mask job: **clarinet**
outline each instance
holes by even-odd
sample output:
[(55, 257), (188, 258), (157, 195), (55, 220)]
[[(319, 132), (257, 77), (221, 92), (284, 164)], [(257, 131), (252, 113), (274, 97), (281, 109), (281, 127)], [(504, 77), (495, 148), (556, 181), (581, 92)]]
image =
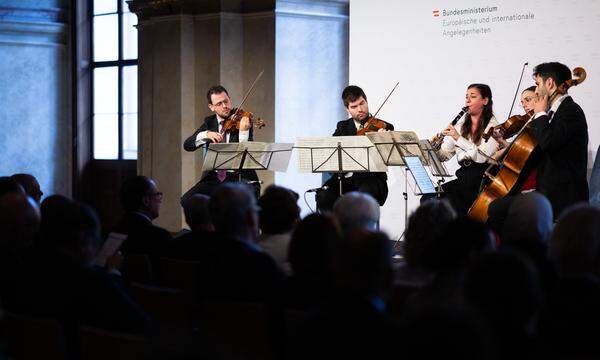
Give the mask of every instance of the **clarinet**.
[[(444, 135), (443, 137), (442, 133), (438, 133), (435, 138), (431, 145), (433, 149), (438, 150), (440, 149), (442, 144), (444, 140)], [(462, 118), (465, 113), (468, 109), (468, 106), (464, 106), (461, 110), (453, 120), (452, 120), (451, 124), (452, 126), (456, 125), (456, 124), (460, 118)]]

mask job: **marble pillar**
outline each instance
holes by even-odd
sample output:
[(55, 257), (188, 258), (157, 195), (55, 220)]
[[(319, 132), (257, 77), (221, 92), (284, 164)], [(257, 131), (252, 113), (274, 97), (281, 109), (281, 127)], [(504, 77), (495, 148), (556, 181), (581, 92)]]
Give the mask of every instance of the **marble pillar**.
[(5, 0), (0, 3), (0, 122), (2, 129), (0, 133), (0, 177), (16, 173), (30, 173), (38, 178), (42, 189), (45, 194), (71, 195), (72, 171), (70, 92), (69, 6), (69, 1), (51, 0), (42, 1), (24, 0)]

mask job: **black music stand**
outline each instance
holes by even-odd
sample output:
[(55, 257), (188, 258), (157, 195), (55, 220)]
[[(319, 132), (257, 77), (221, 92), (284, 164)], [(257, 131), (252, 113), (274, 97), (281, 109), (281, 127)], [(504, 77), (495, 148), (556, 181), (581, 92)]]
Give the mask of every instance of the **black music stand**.
[(294, 144), (284, 143), (241, 142), (243, 143), (211, 143), (208, 148), (206, 156), (204, 160), (202, 171), (221, 170), (234, 170), (238, 172), (239, 181), (241, 182), (241, 170), (259, 170), (286, 171)]
[(342, 180), (345, 173), (352, 172), (384, 172), (388, 169), (383, 163), (379, 161), (373, 145), (366, 139), (362, 137), (352, 136), (340, 136), (338, 137), (299, 138), (294, 148), (298, 150), (299, 167), (300, 171), (316, 173), (335, 173), (338, 179), (339, 185), (339, 196), (343, 195)]

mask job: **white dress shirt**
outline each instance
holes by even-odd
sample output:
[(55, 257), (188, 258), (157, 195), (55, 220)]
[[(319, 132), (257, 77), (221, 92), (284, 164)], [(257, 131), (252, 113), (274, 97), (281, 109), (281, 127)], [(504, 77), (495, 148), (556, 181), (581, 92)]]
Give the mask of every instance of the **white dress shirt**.
[[(450, 136), (446, 136), (438, 153), (442, 161), (447, 161), (456, 155), (459, 162), (466, 160), (470, 160), (479, 163), (484, 163), (488, 161), (487, 155), (489, 157), (493, 156), (500, 146), (497, 141), (491, 137), (489, 138), (487, 142), (482, 138), (479, 144), (475, 144), (472, 140), (466, 138), (461, 135), (456, 141)], [(484, 131), (487, 132), (490, 128), (498, 125), (496, 118), (492, 117)], [(460, 135), (461, 130), (460, 130), (465, 120), (464, 116), (456, 123), (455, 128)]]
[[(209, 140), (211, 140), (207, 137), (208, 129), (207, 131), (203, 131), (199, 133), (196, 137), (195, 143), (197, 147), (201, 146)], [(239, 142), (244, 142), (248, 141), (249, 135), (249, 130), (241, 131), (240, 129), (239, 134)], [(218, 132), (221, 132), (223, 125), (225, 120), (218, 115), (216, 115), (218, 123)], [(225, 141), (223, 142), (229, 143), (230, 136), (230, 132), (228, 132), (224, 134), (225, 136)]]

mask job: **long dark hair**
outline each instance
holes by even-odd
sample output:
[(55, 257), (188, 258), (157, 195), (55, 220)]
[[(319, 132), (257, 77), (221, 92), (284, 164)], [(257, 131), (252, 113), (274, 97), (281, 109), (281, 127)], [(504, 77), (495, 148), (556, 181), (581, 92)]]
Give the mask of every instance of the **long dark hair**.
[[(468, 85), (468, 89), (477, 88), (484, 99), (487, 98), (488, 102), (483, 108), (482, 116), (482, 120), (479, 125), (477, 131), (472, 139), (475, 144), (479, 144), (483, 133), (485, 129), (494, 115), (493, 112), (493, 105), (492, 94), (491, 90), (489, 86), (485, 84), (476, 84)], [(461, 135), (467, 139), (471, 138), (471, 128), (472, 122), (470, 114), (466, 113), (465, 120), (461, 128)]]

